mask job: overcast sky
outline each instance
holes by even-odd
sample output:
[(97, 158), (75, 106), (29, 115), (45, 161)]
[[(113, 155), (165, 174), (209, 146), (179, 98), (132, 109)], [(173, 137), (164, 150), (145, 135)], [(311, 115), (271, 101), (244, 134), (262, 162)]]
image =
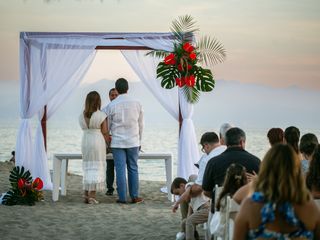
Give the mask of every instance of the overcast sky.
[[(18, 80), (19, 76), (18, 58), (19, 54), (19, 31), (91, 31), (114, 32), (165, 32), (169, 30), (172, 20), (181, 15), (190, 14), (196, 19), (202, 35), (214, 36), (223, 43), (227, 51), (227, 62), (216, 66), (214, 70), (217, 79), (234, 80), (243, 83), (253, 83), (262, 84), (274, 87), (286, 87), (294, 85), (304, 88), (320, 90), (320, 0), (314, 0), (196, 0), (133, 0), (12, 0), (8, 1), (0, 1), (0, 80)], [(91, 81), (97, 81), (103, 78), (109, 78), (114, 74), (105, 70), (104, 53), (99, 54), (100, 60), (95, 62), (95, 69), (86, 77)], [(113, 69), (119, 73), (121, 64), (116, 64)]]

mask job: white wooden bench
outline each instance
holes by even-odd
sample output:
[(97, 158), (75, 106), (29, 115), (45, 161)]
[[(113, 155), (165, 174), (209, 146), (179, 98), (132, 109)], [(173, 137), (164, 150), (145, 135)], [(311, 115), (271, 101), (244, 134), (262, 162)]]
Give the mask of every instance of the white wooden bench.
[[(68, 160), (78, 160), (82, 159), (82, 154), (57, 153), (58, 154), (53, 154), (53, 186), (52, 197), (53, 201), (58, 201), (59, 197), (59, 187), (61, 187), (61, 195), (66, 195), (66, 182), (68, 167)], [(171, 188), (171, 184), (173, 180), (173, 168), (172, 153), (139, 153), (139, 159), (152, 160), (165, 160), (166, 178), (166, 185), (168, 193), (168, 198), (172, 203), (173, 197), (170, 190)], [(107, 159), (113, 159), (112, 154), (107, 154)]]

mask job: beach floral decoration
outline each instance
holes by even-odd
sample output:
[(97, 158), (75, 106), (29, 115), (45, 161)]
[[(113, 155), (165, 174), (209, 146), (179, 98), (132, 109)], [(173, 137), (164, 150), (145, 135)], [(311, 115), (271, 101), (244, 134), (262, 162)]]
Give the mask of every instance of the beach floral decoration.
[(10, 173), (9, 180), (11, 185), (11, 189), (5, 194), (2, 200), (2, 204), (7, 205), (34, 205), (36, 201), (43, 199), (43, 195), (41, 190), (43, 187), (43, 182), (40, 178), (36, 178), (33, 180), (30, 172), (25, 170), (23, 166), (22, 167), (16, 166)]
[(157, 78), (161, 79), (161, 85), (163, 88), (170, 89), (176, 86), (182, 88), (188, 102), (195, 103), (199, 100), (200, 92), (208, 92), (213, 90), (215, 83), (211, 70), (203, 68), (199, 64), (203, 64), (207, 66), (211, 66), (224, 61), (226, 55), (223, 46), (215, 39), (206, 36), (197, 41), (195, 39), (195, 34), (199, 29), (195, 27), (195, 23), (192, 17), (188, 15), (177, 18), (179, 19), (172, 22), (171, 32), (173, 33), (174, 41), (174, 48), (172, 52), (161, 50), (153, 50), (147, 54), (164, 59), (157, 65)]

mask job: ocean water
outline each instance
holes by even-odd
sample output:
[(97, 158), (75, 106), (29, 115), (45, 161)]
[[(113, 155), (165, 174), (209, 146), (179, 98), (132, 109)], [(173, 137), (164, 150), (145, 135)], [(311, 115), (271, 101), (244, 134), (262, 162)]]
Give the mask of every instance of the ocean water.
[[(52, 169), (52, 155), (55, 153), (81, 153), (81, 143), (82, 131), (76, 122), (69, 122), (54, 122), (52, 123), (48, 122), (47, 131), (47, 143), (49, 164), (49, 168)], [(176, 171), (178, 135), (178, 124), (173, 124), (169, 126), (152, 126), (146, 125), (143, 136), (142, 146), (142, 150), (146, 152), (171, 152), (174, 157), (174, 176), (176, 175)], [(18, 122), (13, 121), (1, 122), (0, 133), (0, 161), (6, 161), (10, 159), (11, 155), (11, 151), (15, 149), (16, 136), (18, 131)], [(269, 144), (266, 136), (268, 129), (244, 129), (247, 135), (246, 150), (252, 153), (262, 159), (269, 147)], [(139, 160), (140, 179), (146, 180), (163, 181), (165, 180), (165, 172), (164, 161), (150, 160)], [(82, 175), (81, 160), (73, 160), (69, 162), (69, 172)], [(202, 127), (196, 126), (195, 127), (198, 142), (202, 134), (207, 131), (213, 131), (218, 132), (218, 125), (216, 130), (203, 126)], [(313, 129), (300, 129), (302, 135), (308, 132), (315, 133), (320, 140), (320, 131)], [(33, 133), (35, 131), (35, 123), (34, 125)]]

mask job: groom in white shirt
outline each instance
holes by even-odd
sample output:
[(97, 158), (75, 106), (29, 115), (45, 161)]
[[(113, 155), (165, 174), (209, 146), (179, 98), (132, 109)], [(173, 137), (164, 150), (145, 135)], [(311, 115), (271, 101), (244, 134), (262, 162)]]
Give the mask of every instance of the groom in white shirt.
[(126, 169), (127, 167), (129, 194), (131, 198), (131, 203), (138, 203), (143, 202), (143, 199), (139, 197), (139, 181), (137, 159), (138, 161), (139, 148), (141, 145), (141, 139), (143, 128), (143, 112), (141, 104), (136, 100), (128, 96), (127, 92), (129, 87), (126, 79), (120, 78), (115, 82), (115, 87), (119, 94), (120, 95), (108, 105), (106, 110), (107, 118), (112, 134), (111, 146), (116, 172), (116, 178), (117, 190), (119, 198), (116, 202), (121, 203), (127, 203), (127, 198)]

